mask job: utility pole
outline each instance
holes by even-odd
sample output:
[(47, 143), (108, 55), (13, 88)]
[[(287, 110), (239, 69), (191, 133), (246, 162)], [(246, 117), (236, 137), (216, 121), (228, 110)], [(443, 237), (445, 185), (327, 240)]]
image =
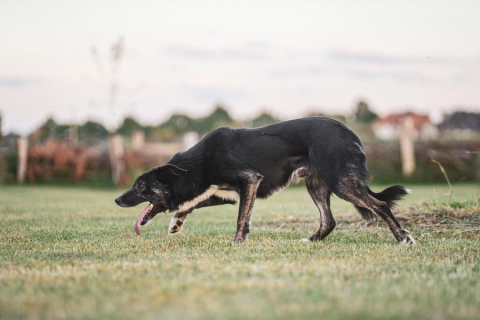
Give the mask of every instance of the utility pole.
[(96, 47), (91, 47), (91, 52), (94, 64), (100, 77), (107, 81), (108, 95), (108, 99), (106, 123), (107, 128), (112, 134), (109, 139), (109, 151), (112, 170), (112, 178), (115, 185), (118, 185), (122, 183), (122, 178), (125, 173), (125, 163), (123, 157), (124, 153), (122, 136), (114, 133), (118, 125), (116, 118), (116, 101), (119, 90), (118, 77), (120, 69), (120, 65), (124, 52), (124, 38), (120, 37), (117, 41), (113, 43), (110, 49), (110, 71), (108, 75), (106, 73)]
[(119, 89), (118, 80), (118, 76), (120, 69), (120, 63), (123, 56), (124, 50), (124, 38), (120, 37), (111, 47), (111, 71), (109, 89), (109, 118), (112, 119), (111, 128), (112, 130), (118, 125), (115, 120), (115, 105)]
[(109, 72), (107, 73), (102, 62), (98, 49), (93, 45), (91, 49), (91, 53), (94, 65), (99, 76), (107, 86), (107, 90), (108, 100), (106, 114), (106, 125), (109, 130), (113, 132), (116, 128), (117, 124), (115, 120), (116, 102), (119, 91), (119, 83), (118, 78), (120, 70), (121, 60), (123, 59), (125, 42), (123, 37), (119, 37), (119, 39), (112, 44), (110, 48), (110, 65)]
[(1, 142), (3, 137), (2, 132), (2, 116), (0, 112), (0, 142)]

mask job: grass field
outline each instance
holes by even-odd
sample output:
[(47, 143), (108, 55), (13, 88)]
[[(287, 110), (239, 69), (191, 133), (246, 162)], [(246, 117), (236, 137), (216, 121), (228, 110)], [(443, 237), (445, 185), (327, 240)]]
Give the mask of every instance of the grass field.
[(352, 319), (480, 319), (480, 185), (457, 185), (452, 200), (447, 204), (448, 187), (436, 185), (410, 187), (415, 192), (402, 202), (396, 214), (417, 240), (415, 247), (400, 246), (382, 222), (367, 227), (348, 204), (334, 198), (332, 205), (338, 228), (322, 243), (304, 243), (297, 240), (309, 236), (318, 228), (318, 211), (303, 188), (291, 188), (266, 200), (257, 201), (249, 239), (243, 244), (232, 244), (236, 220), (236, 205), (197, 210), (188, 218), (183, 233), (175, 236), (166, 236), (170, 216), (159, 216), (137, 237), (133, 230), (134, 223), (142, 208), (123, 209), (115, 206), (113, 200), (121, 191), (44, 187), (0, 187), (0, 319), (7, 319)]

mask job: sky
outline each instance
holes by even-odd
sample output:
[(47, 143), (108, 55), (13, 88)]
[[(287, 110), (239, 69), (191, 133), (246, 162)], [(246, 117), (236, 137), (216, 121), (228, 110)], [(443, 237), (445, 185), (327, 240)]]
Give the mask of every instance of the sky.
[[(199, 117), (208, 114), (217, 103), (225, 104), (234, 117), (245, 119), (266, 110), (283, 119), (299, 117), (310, 112), (350, 114), (358, 100), (363, 99), (380, 115), (396, 112), (411, 111), (428, 114), (436, 118), (442, 113), (454, 110), (480, 111), (480, 1), (375, 1), (371, 0), (297, 1), (185, 1), (181, 0), (131, 1), (57, 1), (0, 0), (0, 109), (3, 132), (28, 133), (51, 116), (59, 122), (82, 122), (89, 119), (106, 123), (112, 129), (128, 114), (147, 124), (156, 124), (179, 112)], [(109, 86), (111, 75), (111, 47), (121, 36), (124, 41), (124, 53), (117, 72), (118, 89), (114, 107), (109, 107)]]

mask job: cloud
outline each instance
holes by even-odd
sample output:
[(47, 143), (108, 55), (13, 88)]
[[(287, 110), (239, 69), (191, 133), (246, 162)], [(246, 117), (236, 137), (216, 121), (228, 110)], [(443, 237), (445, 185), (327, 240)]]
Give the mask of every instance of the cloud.
[(350, 77), (366, 81), (384, 80), (386, 79), (395, 81), (401, 83), (421, 83), (442, 84), (471, 85), (476, 83), (477, 75), (480, 68), (480, 55), (452, 56), (433, 56), (405, 55), (386, 54), (356, 49), (342, 49), (329, 52), (329, 58), (336, 69)]
[(399, 82), (424, 82), (437, 83), (442, 80), (442, 76), (435, 68), (423, 67), (403, 67), (383, 65), (359, 64), (354, 66), (348, 67), (336, 64), (326, 67), (321, 67), (316, 64), (312, 64), (311, 66), (307, 66), (287, 68), (281, 68), (273, 70), (266, 74), (271, 78), (279, 79), (292, 78), (301, 78), (328, 77), (336, 75), (343, 75), (364, 81), (370, 81), (390, 79)]
[(393, 55), (355, 49), (341, 49), (337, 50), (331, 51), (329, 57), (335, 60), (343, 62), (350, 62), (365, 63), (381, 65), (433, 65), (437, 66), (441, 65), (446, 66), (461, 66), (480, 65), (480, 54), (461, 57), (443, 56), (427, 55), (423, 56), (413, 55)]
[(330, 71), (326, 68), (314, 66), (310, 67), (304, 66), (302, 67), (280, 68), (268, 72), (268, 76), (274, 78), (302, 77), (312, 77), (321, 76), (326, 74)]
[(453, 62), (453, 59), (442, 57), (419, 56), (407, 55), (390, 55), (370, 52), (355, 50), (336, 50), (331, 52), (330, 56), (335, 60), (344, 61), (364, 63), (380, 64), (391, 65), (408, 65), (431, 64), (444, 64)]
[(269, 47), (267, 44), (258, 42), (253, 42), (240, 46), (219, 48), (215, 49), (209, 48), (200, 48), (192, 46), (180, 46), (176, 45), (167, 47), (163, 51), (163, 53), (170, 56), (181, 57), (194, 60), (242, 60), (246, 61), (257, 60), (262, 60), (269, 57)]
[(221, 101), (224, 99), (229, 98), (238, 100), (243, 98), (247, 95), (245, 91), (237, 87), (229, 85), (221, 84), (216, 83), (204, 78), (191, 78), (181, 84), (182, 89), (188, 94), (192, 96), (196, 99), (199, 99), (210, 102), (213, 101)]
[(425, 72), (419, 71), (412, 71), (408, 72), (395, 70), (389, 70), (362, 68), (347, 68), (349, 69), (344, 69), (344, 73), (354, 78), (362, 80), (371, 80), (388, 79), (393, 80), (399, 82), (428, 82), (432, 83), (440, 81), (439, 77), (437, 75)]
[(389, 79), (394, 81), (407, 83), (411, 82), (438, 83), (452, 80), (452, 75), (456, 69), (468, 67), (468, 71), (479, 65), (480, 61), (478, 56), (461, 57), (405, 55), (385, 54), (381, 53), (355, 49), (332, 50), (329, 56), (342, 72), (354, 78), (370, 81), (375, 80)]
[(343, 74), (350, 77), (366, 81), (370, 81), (388, 79), (400, 82), (435, 82), (440, 80), (438, 74), (430, 72), (424, 68), (394, 68), (386, 66), (382, 66), (360, 65), (357, 67), (346, 68), (342, 66), (336, 65), (329, 67), (320, 67), (316, 65), (309, 66), (286, 68), (282, 68), (270, 71), (266, 74), (270, 77), (278, 79), (293, 78), (306, 78), (332, 76), (336, 74)]
[(6, 78), (0, 78), (0, 87), (13, 88), (15, 89), (31, 85), (35, 85), (41, 82), (41, 80), (36, 78), (31, 78), (13, 77), (10, 77)]

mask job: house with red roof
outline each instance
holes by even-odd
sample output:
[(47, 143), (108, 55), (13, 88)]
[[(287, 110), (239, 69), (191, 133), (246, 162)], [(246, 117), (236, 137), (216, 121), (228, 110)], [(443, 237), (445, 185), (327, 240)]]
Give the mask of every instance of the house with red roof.
[(398, 140), (402, 133), (407, 134), (414, 139), (425, 140), (437, 139), (439, 133), (437, 127), (431, 123), (429, 116), (418, 114), (411, 112), (404, 113), (392, 114), (385, 117), (376, 119), (372, 125), (372, 129), (376, 137), (381, 140)]

